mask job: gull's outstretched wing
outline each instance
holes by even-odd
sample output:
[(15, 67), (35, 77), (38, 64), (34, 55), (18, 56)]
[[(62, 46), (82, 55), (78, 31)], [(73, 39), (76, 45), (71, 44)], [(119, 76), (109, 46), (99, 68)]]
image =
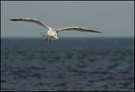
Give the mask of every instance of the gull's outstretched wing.
[(84, 32), (91, 32), (100, 33), (102, 32), (93, 30), (80, 27), (67, 27), (63, 28), (56, 30), (58, 31), (71, 30), (74, 30)]
[(12, 21), (20, 21), (29, 22), (33, 22), (38, 24), (49, 29), (50, 29), (49, 25), (48, 27), (47, 24), (43, 23), (37, 19), (31, 18), (20, 18), (18, 19), (9, 19)]

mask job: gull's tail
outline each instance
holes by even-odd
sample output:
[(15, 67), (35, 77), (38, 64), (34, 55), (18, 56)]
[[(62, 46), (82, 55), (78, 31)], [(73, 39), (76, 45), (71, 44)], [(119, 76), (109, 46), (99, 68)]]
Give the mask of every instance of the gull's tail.
[(42, 37), (46, 37), (47, 33), (45, 32), (39, 32), (39, 33)]

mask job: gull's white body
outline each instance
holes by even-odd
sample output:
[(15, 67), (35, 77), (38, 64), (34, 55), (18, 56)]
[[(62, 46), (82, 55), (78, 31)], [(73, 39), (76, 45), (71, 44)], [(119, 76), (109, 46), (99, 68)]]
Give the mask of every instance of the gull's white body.
[(102, 32), (91, 30), (92, 29), (88, 29), (80, 27), (67, 27), (59, 29), (56, 29), (48, 26), (47, 24), (43, 23), (37, 19), (31, 18), (21, 18), (19, 19), (9, 19), (12, 21), (20, 21), (29, 22), (33, 22), (38, 24), (48, 29), (48, 31), (46, 32), (40, 32), (40, 36), (41, 34), (45, 39), (46, 40), (50, 43), (50, 42), (53, 38), (58, 39), (59, 39), (58, 31), (59, 33), (59, 31), (72, 30), (80, 31), (85, 32), (91, 32), (100, 33)]

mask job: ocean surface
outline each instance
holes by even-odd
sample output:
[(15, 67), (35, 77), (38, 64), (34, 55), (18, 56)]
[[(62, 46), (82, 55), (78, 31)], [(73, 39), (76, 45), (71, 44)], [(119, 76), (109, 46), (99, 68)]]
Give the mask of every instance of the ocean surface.
[(2, 38), (1, 41), (1, 90), (4, 91), (134, 91), (134, 38), (110, 38), (104, 37), (106, 38), (62, 38), (58, 41), (54, 40), (50, 43), (48, 43), (41, 38)]

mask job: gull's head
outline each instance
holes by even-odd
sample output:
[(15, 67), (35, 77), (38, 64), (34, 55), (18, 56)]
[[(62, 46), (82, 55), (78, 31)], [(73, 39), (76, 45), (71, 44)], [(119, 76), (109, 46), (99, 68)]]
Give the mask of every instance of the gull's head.
[(50, 28), (50, 30), (48, 32), (49, 35), (54, 37), (54, 38), (58, 40), (59, 38), (58, 31), (54, 28)]
[(53, 33), (53, 37), (58, 40), (59, 38), (58, 31), (57, 31)]

